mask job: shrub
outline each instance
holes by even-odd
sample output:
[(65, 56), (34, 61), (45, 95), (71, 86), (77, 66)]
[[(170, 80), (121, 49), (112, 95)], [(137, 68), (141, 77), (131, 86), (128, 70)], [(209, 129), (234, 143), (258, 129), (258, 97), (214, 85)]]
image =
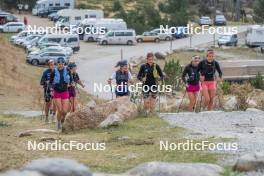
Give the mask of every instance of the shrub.
[(259, 89), (264, 89), (264, 86), (263, 77), (258, 71), (258, 73), (255, 78), (250, 80), (250, 83), (254, 88)]
[(253, 90), (253, 86), (252, 88), (251, 84), (245, 84), (241, 85), (237, 84), (232, 84), (231, 87), (231, 93), (236, 96), (237, 100), (237, 105), (236, 105), (238, 110), (246, 110), (248, 107), (249, 106), (247, 100), (249, 99), (250, 95), (250, 94)]
[(166, 75), (165, 78), (165, 84), (172, 85), (173, 89), (177, 90), (178, 89), (180, 88), (180, 77), (183, 69), (179, 62), (179, 60), (176, 61), (176, 62), (173, 60), (169, 60), (171, 61), (166, 62), (168, 61), (165, 62), (164, 71)]
[(224, 95), (227, 95), (231, 93), (231, 84), (229, 82), (225, 81), (224, 81), (221, 86), (221, 88), (223, 92)]

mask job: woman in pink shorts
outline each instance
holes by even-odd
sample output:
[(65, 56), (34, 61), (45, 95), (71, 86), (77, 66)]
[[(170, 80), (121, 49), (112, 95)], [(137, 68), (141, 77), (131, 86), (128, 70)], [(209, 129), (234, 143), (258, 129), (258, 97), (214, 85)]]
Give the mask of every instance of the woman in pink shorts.
[[(216, 85), (216, 81), (221, 82), (222, 82), (222, 71), (221, 71), (219, 63), (214, 59), (214, 52), (212, 49), (208, 49), (210, 50), (207, 50), (207, 59), (201, 61), (198, 67), (201, 77), (200, 79), (202, 83), (202, 92), (204, 99), (204, 107), (206, 107), (208, 111), (209, 111), (213, 110), (213, 106), (215, 94)], [(218, 72), (218, 77), (217, 79), (215, 75), (216, 71)]]
[[(200, 61), (200, 57), (198, 56), (193, 56), (190, 64), (189, 64), (185, 67), (182, 75), (182, 79), (186, 86), (186, 90), (188, 94), (189, 100), (190, 104), (189, 102), (188, 110), (191, 112), (193, 112), (194, 111), (198, 96), (198, 93), (200, 89), (200, 84), (199, 79), (200, 76), (198, 70), (198, 65)], [(186, 81), (186, 76), (188, 76), (188, 78)]]
[(53, 96), (54, 102), (57, 108), (58, 113), (57, 118), (58, 123), (57, 126), (58, 130), (61, 130), (64, 120), (69, 108), (69, 94), (68, 89), (70, 81), (70, 77), (68, 69), (64, 66), (65, 63), (64, 58), (58, 58), (57, 62), (57, 66), (54, 70), (54, 71), (51, 75), (51, 81), (53, 84), (53, 90), (54, 88)]

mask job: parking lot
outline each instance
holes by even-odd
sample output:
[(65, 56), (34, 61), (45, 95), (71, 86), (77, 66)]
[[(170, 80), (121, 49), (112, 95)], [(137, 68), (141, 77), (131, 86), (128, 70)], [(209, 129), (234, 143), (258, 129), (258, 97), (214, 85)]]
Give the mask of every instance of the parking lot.
[[(201, 45), (205, 46), (214, 40), (214, 36), (209, 33), (201, 35), (194, 35), (191, 40), (188, 38), (178, 39), (171, 42), (169, 41), (162, 41), (159, 43), (139, 43), (133, 46), (119, 45), (111, 45), (105, 46), (97, 45), (97, 43), (93, 43), (81, 42), (80, 47), (80, 51), (74, 54), (71, 58), (71, 60), (76, 62), (78, 66), (78, 71), (82, 80), (86, 83), (86, 89), (88, 92), (103, 98), (110, 98), (112, 94), (108, 93), (94, 92), (94, 83), (102, 84), (106, 84), (106, 81), (114, 70), (114, 66), (121, 58), (121, 49), (122, 51), (123, 59), (129, 59), (133, 57), (138, 57), (146, 55), (147, 52), (165, 52), (176, 49), (190, 47), (190, 40), (192, 47), (196, 47)], [(54, 24), (45, 18), (41, 18), (31, 15), (27, 15), (29, 25), (43, 26), (44, 27), (53, 25)], [(238, 33), (245, 32), (248, 26), (238, 26)], [(24, 17), (22, 14), (18, 16), (22, 21)], [(239, 42), (240, 43), (244, 42), (244, 40)], [(218, 35), (215, 36), (216, 40)]]

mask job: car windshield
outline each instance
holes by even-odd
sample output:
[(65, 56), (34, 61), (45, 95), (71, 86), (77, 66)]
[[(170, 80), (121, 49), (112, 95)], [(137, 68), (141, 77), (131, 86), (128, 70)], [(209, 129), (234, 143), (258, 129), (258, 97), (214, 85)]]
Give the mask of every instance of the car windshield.
[(221, 38), (219, 39), (228, 40), (231, 38), (231, 35), (224, 35), (219, 37)]
[(38, 36), (30, 36), (26, 38), (26, 41), (29, 41), (37, 37)]
[(221, 19), (219, 20), (224, 19), (226, 18), (223, 16), (216, 16), (216, 19)]
[(211, 18), (207, 17), (202, 17), (201, 19), (205, 20), (209, 20)]

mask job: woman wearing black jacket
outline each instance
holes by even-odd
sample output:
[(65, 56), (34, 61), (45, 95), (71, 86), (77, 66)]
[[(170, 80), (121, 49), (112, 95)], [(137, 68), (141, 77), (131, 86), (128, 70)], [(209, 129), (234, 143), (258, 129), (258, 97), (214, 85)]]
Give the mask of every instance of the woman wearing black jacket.
[[(184, 69), (182, 76), (182, 81), (184, 82), (186, 89), (187, 94), (188, 92), (189, 101), (188, 111), (193, 112), (194, 111), (198, 96), (198, 93), (200, 89), (200, 81), (199, 83), (200, 76), (198, 70), (198, 65), (200, 61), (200, 57), (198, 56), (193, 56), (190, 64), (186, 65), (186, 66)], [(188, 77), (187, 81), (186, 78), (186, 77)]]

